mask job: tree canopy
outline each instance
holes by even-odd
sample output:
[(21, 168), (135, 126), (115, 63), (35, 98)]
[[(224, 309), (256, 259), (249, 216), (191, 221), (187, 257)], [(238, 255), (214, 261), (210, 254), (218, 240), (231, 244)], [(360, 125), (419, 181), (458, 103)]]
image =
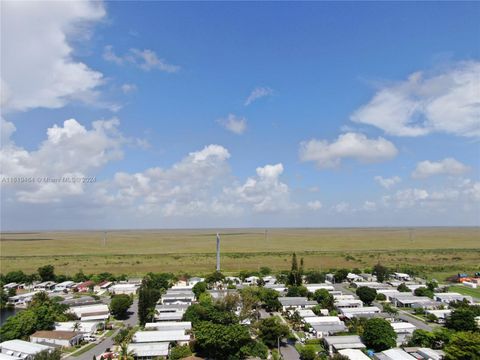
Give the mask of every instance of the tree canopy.
[(374, 301), (377, 295), (377, 291), (375, 289), (368, 287), (364, 286), (360, 286), (356, 291), (356, 295), (359, 296), (360, 300), (366, 304), (369, 305)]
[(271, 317), (260, 320), (257, 326), (259, 334), (259, 337), (268, 347), (273, 348), (277, 346), (277, 341), (289, 335), (289, 330), (288, 326), (282, 323), (278, 317)]
[(446, 360), (467, 360), (480, 359), (480, 332), (456, 332), (451, 338), (449, 342), (445, 347), (444, 350), (446, 354)]
[(128, 295), (124, 294), (117, 294), (119, 295), (114, 295), (111, 300), (110, 306), (110, 310), (113, 316), (117, 319), (122, 319), (126, 318), (128, 310), (133, 303), (133, 302), (132, 298)]
[(382, 351), (396, 346), (396, 334), (394, 330), (390, 324), (385, 320), (381, 318), (374, 318), (367, 320), (362, 337), (366, 346), (376, 351)]
[(207, 321), (200, 321), (195, 326), (195, 338), (196, 336), (195, 348), (198, 353), (205, 357), (215, 359), (233, 359), (241, 357), (239, 353), (241, 348), (251, 342), (250, 335), (247, 328), (238, 324), (232, 324), (226, 325), (214, 323)]

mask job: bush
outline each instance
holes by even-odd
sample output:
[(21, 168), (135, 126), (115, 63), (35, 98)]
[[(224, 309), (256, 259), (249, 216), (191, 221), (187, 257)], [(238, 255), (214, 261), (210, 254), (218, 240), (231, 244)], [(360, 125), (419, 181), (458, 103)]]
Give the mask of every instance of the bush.
[(315, 360), (316, 358), (316, 350), (315, 346), (311, 345), (306, 345), (304, 346), (299, 348), (298, 351), (300, 355), (300, 359), (303, 360)]
[(267, 359), (268, 357), (268, 347), (264, 344), (262, 342), (256, 341), (251, 341), (251, 342), (246, 345), (245, 345), (240, 349), (240, 353), (242, 357), (252, 357), (256, 358), (257, 357), (263, 359)]
[(386, 301), (386, 298), (385, 294), (379, 293), (378, 293), (376, 297), (376, 300), (379, 301)]
[(171, 348), (170, 352), (169, 359), (174, 360), (179, 360), (189, 356), (192, 355), (191, 349), (188, 345), (185, 345), (181, 346), (176, 346), (172, 348)]
[(433, 291), (425, 287), (421, 287), (414, 290), (414, 295), (417, 296), (422, 296), (426, 297), (433, 298), (434, 294)]

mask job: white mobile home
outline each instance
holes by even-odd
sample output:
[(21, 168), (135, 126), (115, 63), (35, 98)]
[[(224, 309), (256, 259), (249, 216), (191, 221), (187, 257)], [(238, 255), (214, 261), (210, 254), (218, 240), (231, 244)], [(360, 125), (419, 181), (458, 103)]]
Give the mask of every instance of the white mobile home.
[(23, 360), (34, 360), (35, 355), (43, 351), (52, 351), (53, 349), (52, 347), (40, 344), (33, 343), (21, 340), (15, 339), (16, 340), (11, 340), (0, 343), (0, 353), (6, 355), (11, 356), (15, 358), (19, 358)]

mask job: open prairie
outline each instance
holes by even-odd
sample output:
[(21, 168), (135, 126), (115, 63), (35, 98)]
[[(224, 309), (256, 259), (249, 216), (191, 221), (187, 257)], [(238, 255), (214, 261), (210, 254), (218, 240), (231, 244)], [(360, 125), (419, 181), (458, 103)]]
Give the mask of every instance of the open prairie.
[[(394, 268), (414, 267), (424, 274), (434, 274), (441, 277), (461, 271), (473, 271), (480, 265), (480, 228), (365, 228), (315, 229), (311, 228), (271, 229), (219, 229), (221, 237), (222, 267), (226, 273), (242, 270), (256, 270), (265, 265), (278, 270), (288, 268), (290, 256), (293, 251), (305, 259), (305, 268), (327, 269), (343, 267), (352, 268), (357, 267), (362, 269), (371, 266), (379, 261)], [(149, 271), (163, 271), (195, 273), (204, 273), (214, 269), (215, 259), (215, 230), (136, 230), (108, 231), (105, 245), (103, 241), (104, 233), (100, 231), (38, 232), (10, 233), (1, 233), (1, 269), (3, 273), (18, 269), (28, 272), (33, 272), (40, 266), (53, 263), (58, 273), (72, 274), (81, 269), (85, 272), (102, 272), (123, 273), (139, 275)]]

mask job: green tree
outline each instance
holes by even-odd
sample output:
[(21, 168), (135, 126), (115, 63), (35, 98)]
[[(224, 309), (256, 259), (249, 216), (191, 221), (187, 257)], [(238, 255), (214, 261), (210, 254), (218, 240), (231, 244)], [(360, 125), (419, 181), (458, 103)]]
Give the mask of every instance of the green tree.
[(55, 279), (54, 265), (46, 265), (45, 266), (39, 267), (37, 271), (40, 277), (41, 281), (54, 281)]
[(455, 309), (447, 319), (445, 325), (447, 328), (458, 331), (477, 331), (478, 329), (477, 324), (475, 318), (475, 313), (468, 308), (459, 308)]
[(378, 293), (376, 297), (376, 300), (379, 301), (386, 301), (386, 297), (385, 294), (381, 293)]
[(438, 286), (438, 282), (437, 282), (434, 280), (427, 282), (427, 288), (433, 292), (435, 291), (435, 290)]
[(364, 286), (360, 286), (362, 287), (357, 288), (356, 293), (357, 296), (359, 296), (360, 300), (366, 304), (369, 305), (374, 301), (377, 295), (377, 291), (375, 289), (368, 287)]
[(286, 284), (290, 286), (300, 286), (302, 283), (302, 273), (300, 268), (299, 270), (296, 253), (293, 253), (292, 258), (291, 269), (287, 277), (287, 282)]
[(288, 326), (282, 323), (278, 317), (271, 317), (260, 320), (257, 326), (259, 334), (259, 338), (263, 341), (264, 344), (271, 348), (273, 348), (277, 346), (278, 341), (285, 337), (289, 335), (289, 330)]
[(189, 345), (184, 345), (182, 346), (178, 345), (171, 348), (169, 356), (169, 359), (174, 360), (179, 360), (187, 357), (191, 355), (192, 355), (191, 349), (190, 349)]
[(266, 276), (271, 274), (272, 272), (271, 268), (264, 266), (262, 267), (260, 267), (260, 273), (262, 276)]
[(192, 290), (195, 295), (196, 298), (198, 299), (200, 295), (201, 294), (207, 291), (207, 284), (204, 282), (198, 282), (193, 286)]
[(3, 283), (0, 287), (0, 310), (5, 308), (7, 307), (7, 303), (8, 301), (9, 295), (3, 288)]
[(397, 288), (398, 291), (401, 292), (411, 292), (411, 291), (407, 286), (405, 283), (401, 283)]
[(0, 328), (0, 341), (5, 341), (15, 339), (27, 339), (29, 335), (38, 330), (52, 330), (56, 321), (65, 321), (69, 319), (65, 314), (67, 307), (49, 298), (45, 292), (36, 293), (32, 300), (32, 301), (26, 309), (7, 319), (7, 320)]
[(434, 294), (433, 291), (428, 288), (424, 287), (421, 287), (414, 290), (414, 295), (417, 296), (422, 296), (426, 297), (433, 298)]
[(306, 281), (311, 284), (316, 283), (321, 283), (325, 282), (325, 274), (318, 271), (311, 271), (306, 274)]
[(45, 350), (38, 353), (34, 356), (34, 360), (60, 360), (62, 355), (61, 349), (57, 348), (51, 351), (49, 350)]
[(130, 307), (133, 303), (133, 301), (131, 297), (125, 294), (120, 294), (118, 295), (114, 295), (111, 300), (110, 307), (110, 311), (115, 318), (118, 319), (125, 319), (127, 315), (127, 312)]
[(279, 295), (278, 292), (273, 289), (262, 288), (259, 293), (260, 299), (264, 305), (266, 310), (269, 311), (278, 311), (281, 307), (281, 305), (278, 299)]
[(115, 344), (118, 345), (119, 345), (125, 342), (126, 343), (128, 343), (130, 340), (130, 335), (132, 330), (133, 329), (129, 326), (125, 328), (121, 328), (114, 337), (113, 339)]
[(389, 322), (381, 318), (374, 318), (367, 320), (362, 337), (366, 346), (376, 351), (382, 351), (396, 346), (396, 334)]
[(306, 287), (302, 286), (289, 286), (287, 292), (286, 296), (289, 297), (306, 297), (308, 293), (308, 291)]
[(456, 332), (451, 338), (449, 343), (445, 346), (444, 350), (446, 354), (446, 360), (475, 360), (480, 359), (480, 332)]
[(6, 274), (4, 280), (5, 284), (14, 282), (17, 283), (25, 283), (29, 281), (28, 277), (24, 272), (19, 270), (20, 271), (13, 271)]
[(195, 325), (194, 331), (196, 340), (195, 345), (196, 351), (201, 355), (208, 358), (217, 359), (229, 359), (238, 358), (240, 349), (251, 341), (250, 335), (247, 328), (241, 325), (237, 324), (222, 325), (206, 321), (202, 321)]
[(253, 357), (254, 358), (267, 359), (268, 357), (268, 348), (266, 345), (259, 341), (250, 341), (249, 343), (245, 345), (240, 348), (240, 357), (243, 358)]
[(372, 271), (372, 275), (376, 275), (378, 283), (379, 282), (383, 282), (389, 278), (390, 272), (388, 268), (379, 263), (375, 265)]
[(431, 332), (424, 330), (420, 329), (416, 329), (413, 333), (409, 341), (408, 345), (414, 347), (433, 347), (433, 345), (436, 340), (436, 339), (435, 335)]
[(332, 310), (334, 307), (334, 297), (325, 289), (317, 289), (312, 297), (318, 302), (320, 306), (324, 309)]
[(346, 280), (347, 276), (348, 276), (349, 270), (347, 269), (338, 269), (334, 274), (334, 276), (335, 282), (340, 283)]
[(118, 359), (121, 360), (132, 360), (134, 359), (134, 355), (133, 351), (129, 351), (128, 348), (128, 343), (126, 342), (124, 342), (120, 344), (118, 352)]
[(316, 353), (316, 349), (314, 345), (307, 345), (300, 347), (299, 350), (300, 359), (303, 360), (315, 360), (317, 356)]
[(214, 272), (210, 274), (205, 278), (205, 282), (210, 285), (217, 283), (223, 282), (225, 278), (225, 277), (221, 272), (217, 271)]
[(154, 309), (157, 302), (160, 298), (161, 294), (159, 289), (150, 288), (146, 285), (142, 285), (139, 290), (138, 313), (139, 322), (142, 326), (151, 319), (151, 313), (152, 309)]

